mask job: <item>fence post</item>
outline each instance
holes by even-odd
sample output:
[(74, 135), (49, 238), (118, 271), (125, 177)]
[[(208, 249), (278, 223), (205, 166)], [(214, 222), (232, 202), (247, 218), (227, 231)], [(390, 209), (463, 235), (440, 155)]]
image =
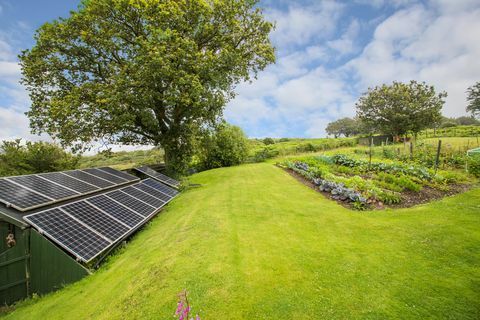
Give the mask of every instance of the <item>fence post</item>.
[(439, 139), (438, 144), (437, 152), (435, 162), (435, 174), (437, 173), (439, 162), (441, 148), (442, 142), (443, 141)]
[(410, 159), (413, 160), (413, 143), (414, 142), (410, 141)]

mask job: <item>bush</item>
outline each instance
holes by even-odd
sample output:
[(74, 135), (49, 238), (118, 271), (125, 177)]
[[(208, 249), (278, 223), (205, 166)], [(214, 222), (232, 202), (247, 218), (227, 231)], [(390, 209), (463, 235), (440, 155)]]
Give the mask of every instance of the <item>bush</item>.
[(263, 142), (266, 146), (267, 145), (275, 144), (275, 143), (274, 139), (268, 137), (264, 139), (263, 138)]
[(476, 177), (480, 177), (480, 155), (474, 155), (469, 157), (468, 158), (468, 169), (470, 173)]
[(27, 142), (23, 145), (20, 139), (13, 141), (3, 141), (0, 146), (0, 176), (6, 176), (19, 175), (68, 170), (76, 168), (79, 158), (66, 151), (56, 144), (45, 142)]
[(218, 127), (215, 131), (207, 133), (201, 143), (199, 158), (200, 168), (205, 170), (214, 168), (231, 166), (240, 164), (246, 161), (248, 153), (248, 140), (241, 128), (225, 123)]

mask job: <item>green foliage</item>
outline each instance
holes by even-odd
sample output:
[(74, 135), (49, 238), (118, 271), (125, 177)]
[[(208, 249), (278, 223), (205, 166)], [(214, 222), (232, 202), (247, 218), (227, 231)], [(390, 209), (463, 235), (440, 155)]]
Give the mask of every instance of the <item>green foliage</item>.
[(468, 157), (468, 169), (471, 174), (475, 176), (480, 178), (480, 155), (476, 154), (478, 155), (473, 155)]
[(181, 1), (173, 0), (157, 1), (97, 0), (82, 1), (77, 11), (71, 12), (70, 16), (47, 23), (40, 27), (35, 34), (36, 45), (19, 55), (23, 76), (22, 82), (30, 93), (32, 107), (28, 114), (33, 132), (47, 132), (63, 144), (83, 149), (95, 140), (102, 139), (110, 143), (149, 144), (162, 147), (165, 152), (165, 161), (170, 170), (181, 172), (186, 169), (194, 152), (195, 140), (202, 128), (218, 123), (226, 104), (235, 94), (234, 89), (236, 84), (254, 77), (276, 58), (269, 37), (273, 24), (265, 20), (256, 0)]
[(357, 116), (370, 127), (379, 132), (398, 136), (403, 135), (410, 131), (416, 133), (430, 126), (433, 122), (437, 122), (441, 117), (441, 110), (444, 103), (444, 98), (448, 95), (444, 92), (436, 93), (434, 87), (423, 83), (419, 83), (415, 81), (411, 81), (407, 84), (395, 82), (391, 85), (384, 85), (369, 89), (359, 100), (356, 104), (357, 112)]
[(201, 169), (209, 169), (221, 167), (226, 167), (240, 164), (244, 162), (248, 155), (248, 141), (243, 131), (239, 127), (223, 123), (217, 127), (213, 132), (208, 132), (202, 140), (199, 156)]
[(56, 144), (44, 142), (27, 142), (23, 145), (20, 139), (13, 141), (3, 141), (0, 146), (0, 176), (24, 175), (25, 174), (49, 172), (73, 169), (78, 165), (79, 158), (64, 150)]
[(141, 150), (126, 152), (127, 151), (115, 152), (106, 152), (104, 151), (92, 156), (81, 156), (78, 166), (81, 168), (86, 168), (106, 166), (114, 167), (121, 170), (143, 165), (159, 164), (159, 163), (163, 162), (164, 153), (161, 148), (153, 148), (149, 150)]
[(336, 139), (343, 134), (346, 138), (347, 137), (361, 133), (361, 126), (359, 120), (346, 117), (335, 121), (328, 124), (325, 130), (329, 135), (333, 135)]
[(467, 100), (468, 104), (466, 110), (469, 112), (474, 116), (479, 116), (480, 114), (480, 82), (478, 82), (473, 85), (467, 89)]
[(268, 138), (264, 138), (263, 141), (264, 144), (267, 145), (275, 144), (275, 143), (274, 139), (267, 137)]

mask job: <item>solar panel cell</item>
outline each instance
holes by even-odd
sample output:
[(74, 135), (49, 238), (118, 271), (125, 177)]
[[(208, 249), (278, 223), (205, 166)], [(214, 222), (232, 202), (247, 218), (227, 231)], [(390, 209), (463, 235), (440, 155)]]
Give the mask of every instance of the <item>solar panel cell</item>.
[(165, 202), (167, 202), (171, 200), (172, 198), (172, 196), (168, 195), (157, 190), (143, 183), (139, 183), (139, 184), (134, 185), (134, 187), (159, 199)]
[(114, 183), (98, 178), (88, 173), (81, 171), (77, 170), (75, 171), (71, 171), (65, 172), (65, 174), (83, 181), (96, 186), (100, 188), (106, 188), (114, 186)]
[(51, 202), (52, 200), (15, 184), (7, 180), (3, 179), (0, 182), (0, 201), (8, 205), (9, 204), (18, 209), (23, 210), (41, 205), (45, 203)]
[(155, 189), (168, 195), (173, 197), (178, 194), (178, 191), (174, 189), (156, 181), (152, 179), (146, 179), (141, 182)]
[(63, 173), (59, 172), (54, 172), (52, 173), (39, 174), (39, 176), (59, 184), (65, 186), (78, 192), (84, 194), (100, 190), (100, 188), (87, 183), (81, 181)]
[(125, 179), (129, 181), (134, 181), (139, 180), (139, 178), (135, 176), (122, 171), (119, 171), (109, 167), (101, 167), (99, 169), (108, 173), (119, 177)]
[(142, 173), (159, 181), (173, 187), (178, 187), (180, 184), (180, 182), (165, 175), (159, 172), (158, 172), (147, 166), (141, 166), (143, 167), (136, 168), (134, 169)]
[(157, 209), (147, 204), (119, 190), (118, 190), (107, 193), (106, 195), (129, 208), (145, 217), (153, 213)]
[(39, 230), (44, 233), (54, 241), (62, 246), (85, 262), (89, 261), (108, 247), (111, 243), (74, 219), (63, 211), (59, 209), (52, 209), (43, 212), (25, 217), (25, 219), (33, 225)]
[(117, 176), (108, 173), (102, 170), (94, 168), (90, 168), (92, 169), (86, 169), (82, 170), (95, 176), (106, 180), (118, 185), (128, 183), (128, 181)]
[(110, 215), (121, 221), (131, 227), (133, 227), (140, 223), (143, 219), (143, 216), (141, 216), (128, 209), (112, 199), (104, 195), (97, 196), (86, 199), (86, 201), (94, 205)]
[(129, 228), (112, 218), (85, 201), (79, 201), (63, 206), (62, 209), (72, 216), (111, 240), (115, 241), (127, 232), (128, 232)]
[(36, 175), (29, 175), (27, 176), (22, 176), (12, 177), (8, 178), (8, 179), (28, 188), (38, 193), (51, 198), (57, 200), (70, 197), (79, 195), (79, 193), (75, 191), (65, 188), (50, 181), (42, 178)]
[(154, 207), (162, 207), (165, 203), (165, 202), (150, 195), (132, 186), (128, 186), (130, 187), (123, 188), (122, 191), (133, 197), (142, 201)]

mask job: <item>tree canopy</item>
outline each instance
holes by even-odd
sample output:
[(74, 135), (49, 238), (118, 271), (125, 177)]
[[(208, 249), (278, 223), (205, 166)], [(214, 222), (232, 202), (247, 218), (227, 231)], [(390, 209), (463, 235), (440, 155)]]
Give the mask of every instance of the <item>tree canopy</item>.
[(467, 108), (467, 112), (469, 112), (474, 116), (480, 116), (480, 82), (477, 82), (472, 86), (467, 89), (467, 101), (468, 103)]
[(86, 0), (67, 18), (61, 18), (40, 27), (35, 34), (36, 45), (20, 54), (23, 79), (32, 99), (32, 109), (27, 113), (34, 133), (47, 132), (65, 145), (72, 146), (77, 150), (84, 150), (92, 141), (101, 140), (111, 143), (160, 145), (164, 148), (167, 166), (181, 172), (192, 154), (195, 135), (202, 127), (213, 125), (221, 119), (225, 104), (235, 96), (235, 84), (250, 80), (276, 59), (268, 35), (274, 26), (264, 18), (256, 0), (90, 0)]
[(444, 103), (444, 98), (448, 95), (444, 92), (436, 93), (434, 87), (426, 84), (413, 81), (408, 83), (394, 82), (390, 85), (385, 84), (373, 88), (369, 88), (367, 92), (362, 95), (356, 104), (357, 112), (357, 116), (370, 128), (376, 131), (397, 136), (411, 132), (416, 133), (430, 126), (441, 119), (441, 113)]
[(231, 125), (227, 123), (221, 123), (215, 130), (211, 130), (203, 136), (199, 156), (200, 157), (201, 169), (208, 169), (231, 166), (240, 164), (244, 162), (248, 155), (248, 139), (240, 127)]
[(342, 135), (346, 137), (360, 133), (361, 126), (358, 120), (346, 117), (346, 118), (339, 119), (328, 124), (325, 130), (329, 135), (333, 135), (336, 138)]

